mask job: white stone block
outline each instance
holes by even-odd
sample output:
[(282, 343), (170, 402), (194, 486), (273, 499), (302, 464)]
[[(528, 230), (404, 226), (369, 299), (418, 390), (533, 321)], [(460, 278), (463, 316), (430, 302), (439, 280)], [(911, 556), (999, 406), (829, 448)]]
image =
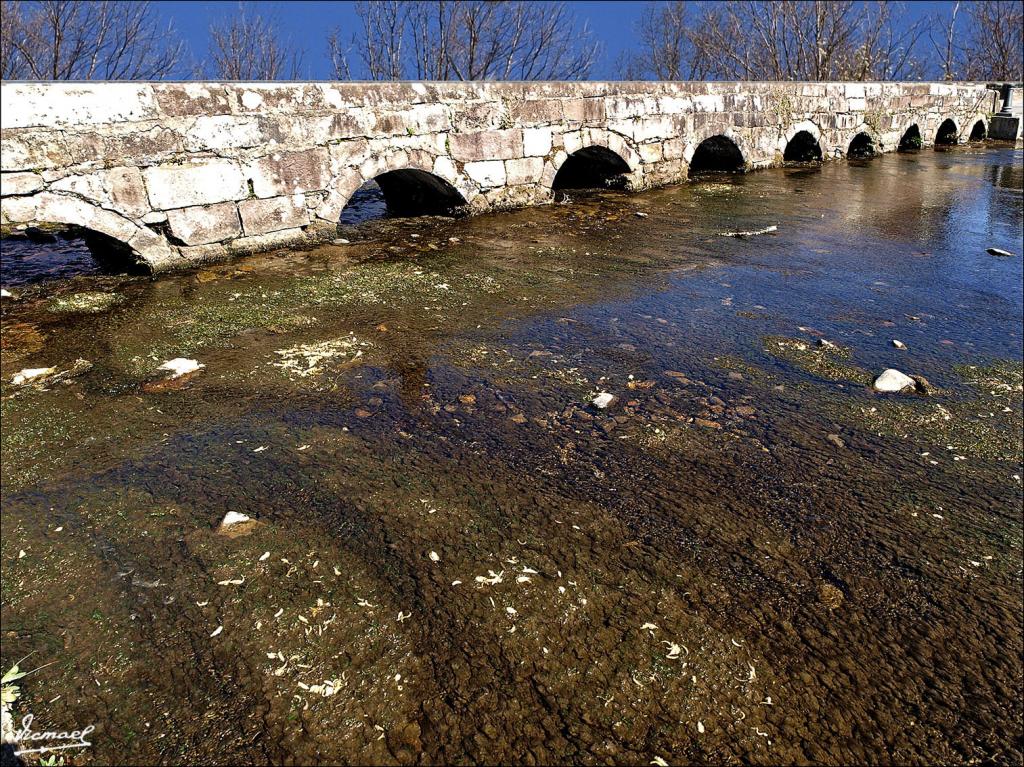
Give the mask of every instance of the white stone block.
[(544, 157), (549, 153), (552, 147), (552, 130), (549, 128), (528, 128), (523, 130), (523, 152), (525, 157)]
[(234, 161), (216, 158), (208, 158), (177, 164), (166, 164), (145, 169), (143, 173), (149, 198), (153, 208), (163, 210), (243, 199), (248, 195), (247, 184), (239, 166)]
[(187, 245), (199, 245), (219, 242), (223, 240), (239, 236), (241, 231), (236, 205), (232, 201), (205, 206), (196, 206), (167, 211), (168, 221), (172, 234)]
[(44, 184), (42, 177), (36, 173), (26, 172), (17, 172), (15, 173), (3, 173), (0, 177), (0, 196), (23, 195), (30, 194), (43, 188)]
[(470, 178), (482, 187), (487, 188), (500, 186), (506, 183), (505, 164), (499, 160), (486, 160), (488, 161), (470, 162), (464, 165), (464, 171)]

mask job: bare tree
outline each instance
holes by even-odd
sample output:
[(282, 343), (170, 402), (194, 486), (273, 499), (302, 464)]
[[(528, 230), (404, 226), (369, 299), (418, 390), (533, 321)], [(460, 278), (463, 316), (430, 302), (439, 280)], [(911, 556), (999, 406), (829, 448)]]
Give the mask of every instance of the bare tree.
[(986, 0), (968, 4), (968, 16), (970, 21), (968, 37), (962, 56), (964, 78), (976, 80), (990, 80), (1021, 81), (1024, 77), (1024, 7), (1019, 0)]
[(692, 24), (694, 20), (686, 2), (669, 2), (646, 5), (639, 25), (640, 51), (628, 57), (619, 65), (629, 80), (650, 77), (661, 80), (704, 79), (708, 74), (709, 64), (701, 48), (694, 44)]
[(640, 23), (641, 52), (630, 61), (631, 71), (639, 69), (659, 79), (700, 78), (780, 80), (854, 80), (910, 78), (921, 72), (914, 53), (926, 25), (921, 21), (909, 23), (901, 3), (847, 0), (736, 0), (726, 3), (703, 4), (695, 14), (683, 2), (666, 2), (648, 6)]
[[(961, 3), (957, 0), (954, 4), (948, 19), (943, 19), (941, 15), (937, 14), (932, 17), (932, 29), (928, 35), (937, 58), (943, 80), (952, 80), (956, 78), (960, 55), (960, 51), (956, 44), (956, 22)], [(943, 31), (941, 38), (936, 39), (936, 34), (939, 30)]]
[(16, 0), (2, 0), (0, 32), (0, 70), (4, 79), (82, 80), (96, 79), (117, 80), (160, 79), (172, 75), (180, 60), (185, 47), (169, 23), (164, 25), (153, 5), (147, 0), (138, 2), (55, 0), (37, 0), (27, 3)]
[(237, 15), (210, 26), (209, 63), (208, 76), (226, 80), (259, 80), (300, 79), (303, 52), (293, 47), (290, 42), (279, 39), (274, 21), (258, 14), (250, 15), (244, 7), (240, 6)]
[(407, 78), (438, 80), (505, 80), (584, 79), (589, 73), (597, 54), (598, 47), (586, 25), (578, 26), (567, 5), (561, 2), (532, 3), (515, 0), (382, 0), (358, 3), (357, 10), (361, 23), (359, 44), (364, 65), (371, 79), (384, 80)]

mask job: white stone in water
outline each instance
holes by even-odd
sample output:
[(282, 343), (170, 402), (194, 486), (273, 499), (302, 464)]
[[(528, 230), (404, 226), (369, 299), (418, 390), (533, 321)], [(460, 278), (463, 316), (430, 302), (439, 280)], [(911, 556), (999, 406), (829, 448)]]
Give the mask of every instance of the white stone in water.
[(989, 247), (986, 252), (992, 255), (996, 256), (1005, 257), (1010, 257), (1014, 255), (1010, 252), (999, 248)]
[(905, 344), (897, 339), (893, 339), (892, 344), (895, 348), (903, 350), (907, 348)]
[(229, 526), (252, 521), (251, 518), (244, 514), (233, 511), (228, 511), (220, 523), (222, 528), (231, 527)]
[(593, 405), (600, 409), (604, 409), (611, 405), (616, 399), (614, 395), (606, 392), (600, 392), (592, 401)]
[(206, 366), (193, 359), (181, 358), (175, 358), (160, 365), (158, 369), (171, 372), (171, 377), (174, 378), (193, 372)]
[(876, 377), (872, 385), (875, 390), (881, 392), (901, 392), (907, 389), (912, 389), (916, 388), (916, 384), (913, 379), (901, 372), (895, 369), (887, 369), (883, 373)]
[(13, 298), (13, 294), (7, 290), (5, 289), (0, 289), (0, 298)]
[(36, 379), (50, 375), (56, 370), (53, 366), (44, 368), (24, 369), (14, 375), (11, 382), (14, 385), (22, 385)]

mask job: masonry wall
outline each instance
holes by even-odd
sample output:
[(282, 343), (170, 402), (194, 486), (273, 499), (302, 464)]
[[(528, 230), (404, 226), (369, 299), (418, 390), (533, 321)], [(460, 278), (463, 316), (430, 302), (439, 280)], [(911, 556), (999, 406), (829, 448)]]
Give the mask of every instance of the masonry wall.
[(693, 152), (703, 139), (722, 134), (737, 144), (749, 169), (780, 164), (786, 144), (801, 129), (817, 138), (826, 159), (842, 158), (855, 134), (866, 131), (880, 151), (893, 151), (907, 128), (916, 123), (927, 146), (944, 120), (952, 118), (962, 139), (994, 110), (996, 95), (982, 84), (912, 83), (586, 83), (4, 83), (0, 88), (0, 219), (5, 229), (66, 223), (102, 232), (126, 244), (155, 271), (226, 258), (230, 255), (333, 238), (342, 208), (359, 185), (387, 171), (411, 168), (430, 173), (453, 185), (473, 211), (548, 203), (557, 171), (571, 153), (588, 146), (602, 146), (618, 154), (629, 166), (628, 183), (634, 189), (686, 181)]

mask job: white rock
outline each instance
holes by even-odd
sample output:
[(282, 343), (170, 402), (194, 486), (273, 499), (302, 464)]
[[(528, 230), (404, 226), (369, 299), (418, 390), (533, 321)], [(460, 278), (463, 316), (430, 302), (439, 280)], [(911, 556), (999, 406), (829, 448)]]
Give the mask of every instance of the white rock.
[(238, 524), (252, 521), (251, 518), (244, 514), (238, 512), (230, 511), (225, 514), (225, 515), (220, 524), (222, 528)]
[(987, 253), (995, 256), (1006, 257), (1010, 257), (1014, 255), (1011, 252), (1001, 249), (993, 247), (987, 248)]
[(160, 365), (158, 369), (171, 372), (171, 378), (175, 378), (195, 371), (206, 366), (193, 359), (181, 358), (175, 358)]
[(606, 392), (600, 392), (592, 401), (593, 405), (600, 409), (604, 409), (611, 405), (616, 399), (614, 395)]
[(24, 369), (14, 375), (11, 382), (14, 385), (22, 385), (36, 379), (50, 375), (55, 372), (56, 368), (52, 367), (44, 368)]
[(0, 289), (0, 298), (12, 298), (14, 297), (12, 293), (5, 289)]
[(895, 348), (903, 350), (907, 348), (905, 344), (899, 340), (893, 339), (892, 344)]
[(875, 390), (881, 392), (901, 392), (907, 389), (912, 389), (916, 388), (916, 383), (912, 378), (895, 369), (887, 369), (875, 379), (872, 385)]

